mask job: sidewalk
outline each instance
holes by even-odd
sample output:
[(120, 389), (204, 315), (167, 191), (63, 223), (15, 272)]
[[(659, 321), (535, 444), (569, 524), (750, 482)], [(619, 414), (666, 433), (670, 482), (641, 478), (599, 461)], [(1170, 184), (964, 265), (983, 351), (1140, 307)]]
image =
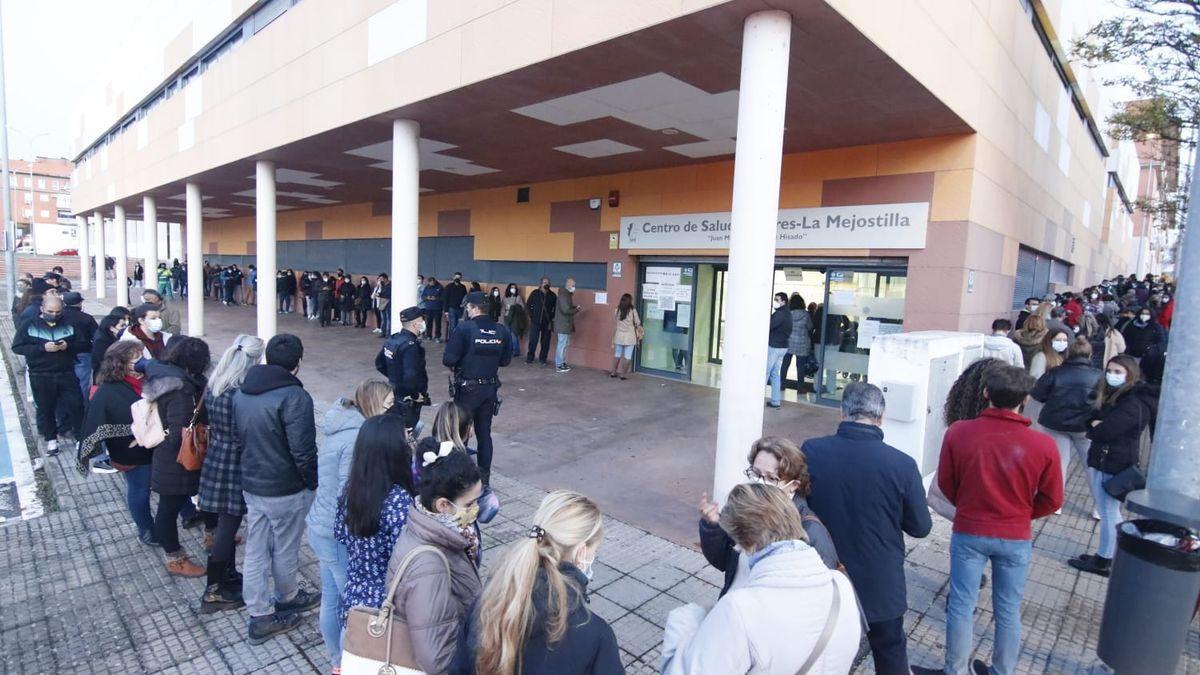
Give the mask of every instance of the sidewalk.
[[(663, 622), (668, 611), (686, 601), (715, 598), (722, 578), (693, 547), (697, 517), (690, 503), (706, 469), (689, 465), (709, 457), (711, 440), (701, 423), (710, 390), (641, 378), (630, 380), (626, 389), (611, 390), (612, 380), (582, 369), (561, 377), (523, 364), (508, 368), (505, 390), (511, 397), (498, 424), (495, 486), (504, 506), (500, 516), (484, 528), (485, 568), (507, 544), (522, 536), (546, 486), (590, 484), (605, 497), (606, 537), (599, 553), (590, 608), (613, 625), (629, 673), (657, 673)], [(79, 475), (66, 455), (48, 461), (47, 471), (62, 510), (0, 529), (0, 630), (0, 672), (185, 673), (328, 672), (314, 613), (296, 630), (256, 648), (245, 643), (245, 614), (237, 612), (202, 617), (196, 613), (203, 581), (168, 578), (159, 552), (137, 543), (124, 506), (123, 486), (119, 476)], [(1087, 487), (1078, 466), (1073, 466), (1064, 513), (1035, 524), (1033, 560), (1023, 610), (1024, 640), (1018, 673), (1099, 673), (1095, 649), (1107, 580), (1071, 571), (1065, 560), (1095, 547), (1097, 540)], [(941, 663), (949, 563), (949, 523), (934, 516), (934, 530), (925, 540), (910, 540), (906, 569), (909, 611), (906, 618), (911, 663), (930, 667)], [(347, 363), (304, 363), (301, 376), (318, 397), (318, 421), (331, 398), (362, 374), (366, 346), (380, 343), (366, 331), (318, 328), (293, 317), (281, 317), (280, 328), (315, 337), (313, 345), (341, 345)], [(817, 408), (786, 405), (782, 415), (768, 417), (771, 431), (802, 439), (828, 421)], [(250, 311), (208, 304), (210, 341), (217, 351), (253, 318)], [(990, 595), (984, 591), (976, 619), (977, 658), (990, 659), (992, 627)], [(1200, 673), (1200, 635), (1194, 623), (1180, 672)], [(626, 417), (636, 405), (650, 405), (658, 420), (679, 416), (681, 423), (642, 431), (645, 417)], [(310, 586), (318, 587), (317, 563), (305, 545), (302, 572)], [(202, 560), (198, 533), (183, 533), (188, 554)], [(569, 410), (578, 423), (565, 425), (538, 412)], [(646, 491), (622, 507), (610, 506), (632, 492)], [(854, 672), (874, 673), (869, 657)], [(650, 443), (662, 443), (675, 451), (645, 450)], [(534, 477), (511, 478), (514, 470)]]

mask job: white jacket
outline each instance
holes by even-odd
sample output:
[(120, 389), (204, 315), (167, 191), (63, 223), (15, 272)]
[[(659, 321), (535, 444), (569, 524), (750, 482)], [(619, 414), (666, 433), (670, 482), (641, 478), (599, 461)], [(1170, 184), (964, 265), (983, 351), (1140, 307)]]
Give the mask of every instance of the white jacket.
[(749, 673), (767, 675), (795, 675), (808, 658), (823, 630), (829, 614), (832, 597), (832, 581), (837, 584), (840, 594), (840, 607), (831, 639), (810, 671), (811, 675), (844, 675), (849, 672), (858, 650), (861, 634), (860, 616), (852, 585), (844, 574), (827, 569), (814, 548), (805, 546), (797, 550), (779, 552), (760, 560), (752, 568), (745, 584), (723, 596), (706, 616), (701, 606), (690, 604), (673, 610), (668, 616), (663, 647), (663, 674), (668, 675), (729, 675)]
[(1020, 348), (1013, 340), (1006, 336), (989, 335), (984, 338), (983, 353), (983, 358), (994, 358), (1002, 360), (1010, 365), (1025, 368), (1024, 356)]

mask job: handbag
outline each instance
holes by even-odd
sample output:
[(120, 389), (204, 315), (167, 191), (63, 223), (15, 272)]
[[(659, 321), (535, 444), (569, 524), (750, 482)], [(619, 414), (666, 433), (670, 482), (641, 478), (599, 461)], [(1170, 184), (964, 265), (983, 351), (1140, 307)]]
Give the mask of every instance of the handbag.
[(177, 456), (177, 462), (188, 471), (198, 471), (202, 468), (209, 441), (209, 432), (208, 425), (196, 422), (204, 403), (202, 396), (195, 409), (189, 425), (182, 430), (180, 449)]
[(341, 672), (345, 675), (375, 675), (382, 672), (391, 675), (422, 675), (423, 671), (417, 665), (407, 624), (393, 616), (395, 594), (408, 567), (417, 555), (428, 552), (439, 556), (449, 577), (450, 573), (448, 561), (442, 551), (430, 545), (423, 545), (414, 548), (405, 555), (387, 589), (385, 599), (379, 609), (357, 605), (349, 610), (344, 630)]
[(1102, 485), (1103, 489), (1113, 498), (1123, 502), (1130, 492), (1144, 488), (1146, 484), (1146, 476), (1137, 465), (1132, 465), (1106, 480)]
[(153, 448), (165, 441), (166, 435), (158, 410), (156, 402), (144, 399), (140, 399), (131, 405), (131, 414), (132, 418), (131, 429), (134, 439), (134, 444), (148, 449)]
[(634, 329), (636, 341), (640, 341), (644, 339), (645, 333), (644, 328), (640, 325), (635, 325)]
[(832, 591), (832, 597), (831, 606), (822, 632), (807, 659), (797, 671), (797, 675), (805, 675), (810, 671), (822, 654), (831, 639), (835, 629), (840, 610), (840, 592), (835, 576), (831, 579)]

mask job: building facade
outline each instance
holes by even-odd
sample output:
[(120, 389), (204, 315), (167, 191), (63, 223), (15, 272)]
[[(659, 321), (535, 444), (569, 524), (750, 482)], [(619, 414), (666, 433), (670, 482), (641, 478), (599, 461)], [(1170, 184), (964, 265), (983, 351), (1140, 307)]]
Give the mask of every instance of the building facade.
[(70, 194), (70, 179), (73, 167), (72, 161), (62, 158), (38, 157), (33, 160), (11, 160), (9, 164), (9, 186), (18, 250), (47, 254), (52, 254), (64, 249), (75, 249), (76, 230)]
[[(817, 310), (817, 399), (836, 400), (845, 383), (865, 376), (872, 336), (902, 330), (986, 330), (992, 320), (1053, 287), (1082, 286), (1133, 268), (1128, 195), (1096, 120), (1091, 88), (1067, 64), (1053, 19), (1064, 11), (1058, 0), (863, 3), (852, 0), (704, 0), (573, 2), (549, 0), (429, 1), (237, 0), (224, 16), (190, 25), (151, 56), (163, 67), (154, 88), (119, 91), (83, 116), (74, 173), (76, 213), (102, 222), (151, 217), (186, 221), (190, 258), (302, 270), (343, 268), (358, 276), (392, 271), (401, 290), (420, 273), (445, 278), (458, 271), (488, 287), (576, 277), (582, 306), (571, 362), (601, 367), (611, 362), (612, 311), (623, 293), (631, 294), (647, 325), (639, 368), (666, 377), (718, 384), (733, 335), (759, 334), (771, 290), (798, 293)], [(773, 160), (740, 152), (759, 132), (738, 125), (755, 74), (746, 70), (755, 49), (771, 50), (747, 19), (772, 10), (785, 12), (789, 25), (775, 85), (782, 85), (781, 139)], [(769, 216), (747, 225), (775, 244), (755, 251), (756, 298), (735, 294), (739, 205), (738, 165), (757, 167), (778, 163), (778, 204), (751, 203)], [(260, 332), (273, 333), (275, 318), (259, 313)], [(190, 315), (194, 333), (203, 331), (201, 306)]]

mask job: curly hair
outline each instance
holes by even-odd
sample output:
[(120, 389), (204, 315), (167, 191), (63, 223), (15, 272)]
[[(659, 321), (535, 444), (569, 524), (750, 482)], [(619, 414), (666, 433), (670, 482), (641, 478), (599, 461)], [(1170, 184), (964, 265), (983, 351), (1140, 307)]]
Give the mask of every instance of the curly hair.
[(96, 376), (96, 383), (99, 384), (123, 381), (128, 372), (128, 364), (142, 356), (143, 348), (140, 342), (130, 341), (118, 341), (106, 350)]
[(988, 405), (983, 395), (987, 375), (997, 367), (1006, 365), (1003, 360), (992, 358), (985, 358), (973, 362), (960, 374), (949, 391), (943, 410), (945, 424), (949, 426), (957, 421), (977, 418)]

